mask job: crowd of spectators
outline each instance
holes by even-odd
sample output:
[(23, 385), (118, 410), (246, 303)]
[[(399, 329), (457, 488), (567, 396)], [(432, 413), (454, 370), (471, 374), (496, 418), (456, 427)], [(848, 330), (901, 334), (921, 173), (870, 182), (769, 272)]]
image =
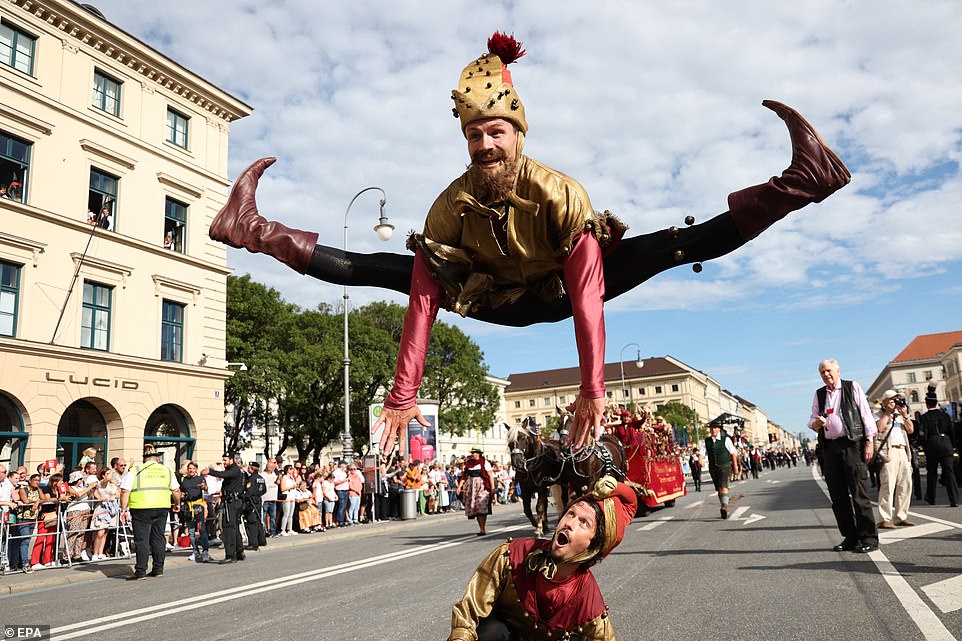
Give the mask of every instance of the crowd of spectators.
[[(119, 489), (128, 464), (123, 458), (112, 459), (110, 467), (98, 467), (90, 450), (80, 464), (64, 478), (62, 469), (47, 470), (42, 464), (32, 476), (22, 465), (10, 473), (0, 464), (0, 508), (3, 512), (4, 570), (29, 572), (130, 556), (133, 534), (119, 519)], [(405, 463), (398, 457), (380, 464), (377, 485), (365, 481), (364, 471), (356, 463), (344, 461), (310, 465), (299, 461), (285, 463), (281, 458), (268, 460), (262, 469), (246, 465), (247, 474), (261, 474), (267, 489), (256, 508), (269, 538), (319, 533), (379, 521), (401, 518), (400, 497), (402, 490), (416, 490), (417, 513), (425, 516), (462, 510), (462, 461), (445, 465), (438, 461)], [(176, 471), (183, 498), (178, 510), (170, 512), (166, 534), (168, 551), (183, 549), (194, 562), (211, 562), (210, 548), (221, 546), (222, 480), (206, 472), (221, 465), (202, 466), (189, 460)], [(498, 504), (513, 500), (514, 470), (494, 462)], [(236, 461), (245, 470), (244, 461)]]

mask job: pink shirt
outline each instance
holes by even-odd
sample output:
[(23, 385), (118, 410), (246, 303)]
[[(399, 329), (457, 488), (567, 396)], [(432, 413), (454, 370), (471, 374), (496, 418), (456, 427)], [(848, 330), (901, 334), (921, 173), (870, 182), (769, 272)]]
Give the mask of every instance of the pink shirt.
[[(846, 430), (840, 414), (841, 390), (841, 383), (834, 391), (826, 386), (826, 396), (824, 412), (827, 422), (823, 429), (825, 438), (831, 440), (846, 436)], [(869, 407), (866, 397), (859, 384), (853, 380), (852, 385), (856, 403), (864, 428), (865, 437), (877, 435), (877, 429), (875, 419)], [(813, 402), (809, 426), (813, 425), (819, 415), (819, 402), (817, 391), (813, 400)]]

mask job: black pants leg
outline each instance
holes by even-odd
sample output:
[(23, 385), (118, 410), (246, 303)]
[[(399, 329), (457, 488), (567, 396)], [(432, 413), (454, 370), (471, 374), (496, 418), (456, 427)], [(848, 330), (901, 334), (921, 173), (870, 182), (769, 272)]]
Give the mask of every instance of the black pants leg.
[(930, 456), (927, 452), (926, 463), (927, 476), (926, 481), (926, 499), (930, 504), (935, 502), (936, 492), (939, 479), (938, 474), (939, 465), (941, 467), (942, 473), (948, 494), (950, 504), (958, 504), (958, 488), (955, 477), (953, 473), (953, 458), (951, 454), (945, 456), (939, 452), (933, 452)]
[(156, 508), (154, 509), (131, 509), (130, 512), (136, 548), (134, 573), (139, 576), (143, 576), (147, 574), (148, 559), (152, 559), (152, 571), (163, 573), (166, 550), (166, 543), (164, 535), (168, 510), (167, 508)]
[(240, 515), (241, 501), (237, 500), (225, 501), (222, 516), (222, 537), (225, 553), (225, 558), (230, 559), (240, 559), (243, 555), (243, 545), (240, 530)]
[(863, 458), (863, 454), (859, 445), (845, 438), (833, 440), (825, 440), (824, 472), (838, 528), (845, 541), (853, 544), (857, 542), (868, 545), (878, 545), (878, 534), (868, 489), (868, 470)]
[[(614, 249), (604, 257), (605, 287), (605, 300), (610, 300), (630, 290), (661, 272), (680, 265), (717, 258), (734, 250), (746, 243), (738, 231), (729, 212), (724, 212), (700, 224), (671, 231), (664, 230), (622, 239)], [(408, 294), (414, 261), (413, 256), (387, 253), (359, 254), (317, 244), (306, 274), (333, 284), (381, 287)], [(568, 318), (573, 314), (568, 296), (552, 301), (545, 301), (529, 291), (514, 302), (502, 305), (495, 309), (486, 306), (471, 315), (478, 320), (508, 326), (525, 326), (542, 322), (554, 322)]]
[(514, 641), (515, 637), (513, 633), (506, 623), (495, 616), (491, 616), (480, 620), (477, 630), (476, 629), (478, 641)]
[(260, 519), (261, 509), (260, 505), (257, 505), (243, 515), (249, 545), (256, 550), (259, 547), (266, 544), (266, 536), (264, 532), (263, 525)]

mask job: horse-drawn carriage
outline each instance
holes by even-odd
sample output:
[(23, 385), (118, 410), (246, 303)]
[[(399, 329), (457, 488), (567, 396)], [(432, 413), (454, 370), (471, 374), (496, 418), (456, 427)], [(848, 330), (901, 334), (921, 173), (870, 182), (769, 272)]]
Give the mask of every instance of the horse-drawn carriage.
[[(547, 499), (550, 488), (555, 487), (556, 505), (588, 491), (601, 476), (610, 474), (634, 487), (639, 496), (638, 514), (643, 515), (658, 505), (672, 506), (675, 499), (686, 494), (686, 480), (681, 466), (678, 449), (669, 429), (655, 427), (646, 420), (634, 423), (623, 423), (587, 446), (575, 451), (563, 446), (560, 439), (544, 438), (533, 419), (525, 419), (521, 426), (509, 429), (508, 440), (512, 465), (521, 488), (524, 511), (539, 535), (549, 530), (547, 518)], [(562, 415), (561, 433), (565, 433), (571, 415)], [(531, 511), (531, 499), (537, 493), (537, 517)]]

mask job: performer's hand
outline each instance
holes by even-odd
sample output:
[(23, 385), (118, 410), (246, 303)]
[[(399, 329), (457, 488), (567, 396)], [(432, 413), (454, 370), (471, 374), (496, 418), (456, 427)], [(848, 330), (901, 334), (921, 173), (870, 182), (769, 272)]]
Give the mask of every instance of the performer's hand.
[(423, 427), (431, 427), (423, 416), (416, 404), (415, 405), (410, 408), (401, 410), (382, 408), (382, 412), (373, 427), (374, 432), (383, 424), (384, 430), (379, 443), (379, 448), (382, 453), (387, 454), (391, 452), (402, 427), (407, 425), (412, 419), (416, 419)]
[(573, 425), (568, 436), (568, 441), (569, 446), (576, 449), (584, 446), (592, 434), (596, 439), (602, 435), (602, 420), (605, 409), (605, 398), (587, 399), (578, 394), (574, 403), (566, 409), (574, 415)]

